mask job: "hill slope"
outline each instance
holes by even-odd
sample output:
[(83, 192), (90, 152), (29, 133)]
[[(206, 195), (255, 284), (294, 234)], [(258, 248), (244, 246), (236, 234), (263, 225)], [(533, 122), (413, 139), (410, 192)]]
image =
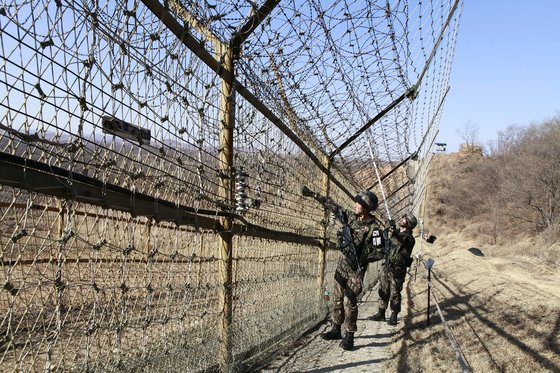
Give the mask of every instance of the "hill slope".
[(458, 371), (459, 366), (434, 303), (436, 299), (467, 362), (473, 371), (496, 372), (526, 372), (545, 371), (560, 372), (560, 275), (558, 265), (558, 245), (545, 245), (545, 238), (511, 235), (510, 228), (502, 226), (488, 205), (486, 184), (477, 179), (478, 172), (493, 161), (480, 155), (451, 154), (436, 156), (432, 162), (430, 180), (423, 213), (424, 222), (438, 238), (433, 245), (419, 238), (414, 251), (424, 259), (431, 258), (435, 260), (432, 275), (432, 290), (430, 316), (431, 325), (427, 327), (427, 272), (420, 260), (413, 266), (406, 290), (408, 307), (403, 326), (392, 347), (394, 358), (388, 362), (389, 371), (432, 372)]

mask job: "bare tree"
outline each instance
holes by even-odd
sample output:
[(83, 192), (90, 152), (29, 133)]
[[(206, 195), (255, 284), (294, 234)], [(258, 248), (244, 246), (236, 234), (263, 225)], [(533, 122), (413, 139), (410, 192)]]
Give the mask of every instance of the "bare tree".
[(555, 118), (540, 125), (534, 125), (522, 130), (510, 131), (507, 140), (502, 143), (496, 156), (501, 166), (496, 170), (501, 178), (503, 198), (502, 210), (506, 214), (520, 222), (529, 223), (539, 232), (559, 223), (560, 217), (560, 118)]
[(464, 141), (465, 145), (470, 148), (472, 148), (477, 145), (478, 135), (479, 130), (478, 125), (470, 120), (468, 120), (463, 126), (462, 128), (457, 130), (458, 133)]
[(521, 137), (523, 137), (526, 128), (518, 125), (511, 125), (504, 130), (499, 131), (496, 139), (488, 141), (490, 155), (499, 155), (504, 153), (515, 143), (519, 141)]
[[(513, 126), (502, 132), (492, 147), (492, 157), (473, 157), (454, 166), (445, 177), (438, 180), (440, 206), (434, 212), (434, 218), (442, 218), (448, 226), (454, 222), (458, 226), (461, 221), (476, 221), (476, 219), (486, 219), (491, 224), (484, 225), (484, 233), (489, 235), (494, 244), (502, 234), (511, 237), (528, 233), (532, 234), (559, 228), (560, 218), (560, 116), (539, 124), (523, 127)], [(462, 146), (471, 152), (480, 146), (476, 142), (477, 127), (469, 121), (461, 132), (466, 143)]]

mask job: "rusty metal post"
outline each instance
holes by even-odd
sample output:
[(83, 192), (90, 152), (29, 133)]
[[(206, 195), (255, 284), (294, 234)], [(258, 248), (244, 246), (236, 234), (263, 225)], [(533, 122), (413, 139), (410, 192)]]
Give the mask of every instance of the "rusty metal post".
[(431, 268), (433, 267), (434, 261), (431, 257), (424, 263), (425, 267), (428, 271), (428, 279), (427, 300), (427, 324), (429, 327), (430, 323), (430, 297), (432, 288), (431, 285)]
[(63, 236), (65, 221), (65, 204), (63, 200), (58, 200), (58, 207), (59, 211), (58, 214), (57, 229), (56, 238), (58, 239)]
[(429, 268), (428, 271), (428, 280), (427, 299), (427, 324), (429, 327), (430, 323), (430, 304), (431, 286), (431, 268)]
[(63, 298), (64, 288), (62, 278), (62, 266), (64, 262), (63, 258), (64, 254), (64, 248), (65, 242), (63, 242), (64, 232), (65, 234), (64, 228), (66, 223), (66, 219), (70, 219), (70, 216), (66, 216), (65, 212), (68, 202), (59, 199), (59, 217), (57, 227), (57, 239), (59, 240), (57, 258), (54, 285), (56, 295), (55, 302), (56, 332), (59, 333), (62, 328), (63, 318)]
[[(221, 89), (220, 118), (221, 127), (220, 132), (220, 148), (219, 152), (220, 170), (219, 197), (226, 206), (233, 204), (233, 185), (232, 181), (233, 149), (234, 109), (234, 90), (233, 86), (234, 76), (234, 67), (233, 48), (227, 47), (222, 55), (222, 66), (224, 71)], [(221, 230), (218, 237), (219, 263), (219, 279), (221, 287), (219, 294), (219, 310), (222, 317), (221, 334), (221, 341), (219, 361), (220, 370), (224, 373), (232, 371), (232, 351), (230, 330), (232, 322), (233, 309), (232, 300), (232, 226), (232, 217), (227, 215), (220, 218)]]
[[(326, 252), (328, 244), (328, 234), (329, 212), (325, 208), (322, 223), (322, 245), (319, 249), (318, 254), (319, 255), (318, 262), (318, 283), (319, 295), (318, 314), (320, 314), (322, 306), (325, 301), (329, 300), (326, 293), (325, 282), (326, 256)], [(323, 174), (321, 194), (329, 198), (330, 190), (330, 179), (329, 174), (331, 171), (331, 160), (328, 155), (324, 155), (322, 160), (324, 165), (328, 172)]]
[(146, 236), (145, 243), (146, 241), (145, 254), (146, 263), (148, 267), (148, 265), (150, 253), (152, 250), (152, 242), (151, 233), (153, 222), (152, 218), (149, 217), (146, 226)]

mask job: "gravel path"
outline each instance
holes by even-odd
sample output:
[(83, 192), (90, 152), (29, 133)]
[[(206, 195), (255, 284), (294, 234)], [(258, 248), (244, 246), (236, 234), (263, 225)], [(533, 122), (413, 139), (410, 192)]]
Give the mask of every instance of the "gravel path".
[[(391, 343), (392, 338), (402, 323), (401, 314), (406, 314), (406, 309), (401, 310), (397, 326), (390, 326), (383, 322), (370, 321), (366, 318), (377, 311), (377, 287), (364, 294), (359, 306), (358, 330), (355, 334), (355, 346), (353, 351), (345, 351), (339, 347), (339, 341), (326, 341), (321, 338), (321, 333), (330, 329), (330, 324), (324, 324), (314, 331), (303, 337), (297, 342), (292, 350), (280, 356), (265, 368), (259, 372), (263, 373), (305, 373), (342, 372), (348, 373), (367, 372), (382, 372), (384, 363), (389, 356), (388, 347)], [(403, 301), (403, 309), (406, 302)]]

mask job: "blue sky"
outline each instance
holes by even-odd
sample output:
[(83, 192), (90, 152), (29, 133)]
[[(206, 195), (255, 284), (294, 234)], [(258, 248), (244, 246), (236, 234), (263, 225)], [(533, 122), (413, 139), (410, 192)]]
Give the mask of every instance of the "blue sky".
[(489, 140), (496, 139), (498, 132), (512, 125), (526, 126), (532, 123), (539, 123), (560, 114), (560, 0), (465, 0), (451, 75), (450, 90), (447, 96), (440, 123), (440, 131), (436, 141), (448, 143), (447, 152), (456, 152), (463, 140), (458, 131), (469, 121), (478, 126), (478, 142), (486, 146)]

